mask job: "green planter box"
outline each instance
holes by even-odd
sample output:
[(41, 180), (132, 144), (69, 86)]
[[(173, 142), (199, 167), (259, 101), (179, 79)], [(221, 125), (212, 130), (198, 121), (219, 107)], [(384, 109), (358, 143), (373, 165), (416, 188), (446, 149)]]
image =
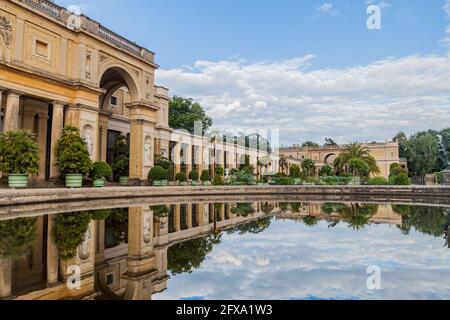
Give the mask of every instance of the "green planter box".
[(82, 187), (83, 179), (83, 175), (81, 174), (67, 174), (65, 178), (67, 188), (80, 188)]
[(128, 186), (129, 184), (129, 177), (122, 176), (120, 177), (119, 178), (119, 184), (122, 186)]
[(179, 185), (182, 186), (188, 186), (188, 182), (179, 182)]
[(8, 179), (9, 187), (13, 189), (18, 188), (27, 188), (28, 184), (28, 175), (26, 174), (10, 174), (8, 177)]
[(199, 182), (197, 181), (191, 181), (191, 185), (194, 186), (198, 186), (199, 184)]
[(168, 181), (166, 180), (155, 180), (157, 181), (153, 181), (153, 186), (160, 187), (166, 186), (168, 185)]
[(211, 186), (212, 185), (211, 181), (204, 181), (203, 184), (203, 186)]
[(93, 180), (93, 186), (99, 188), (104, 187), (105, 185), (105, 180), (103, 179), (97, 179)]

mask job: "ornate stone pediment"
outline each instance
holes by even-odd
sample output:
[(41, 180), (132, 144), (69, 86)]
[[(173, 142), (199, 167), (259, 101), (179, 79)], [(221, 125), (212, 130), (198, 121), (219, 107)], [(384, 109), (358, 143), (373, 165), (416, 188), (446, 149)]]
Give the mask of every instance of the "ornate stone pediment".
[(4, 42), (6, 46), (9, 46), (11, 42), (12, 36), (12, 28), (11, 24), (10, 19), (7, 18), (3, 16), (0, 16), (0, 35)]

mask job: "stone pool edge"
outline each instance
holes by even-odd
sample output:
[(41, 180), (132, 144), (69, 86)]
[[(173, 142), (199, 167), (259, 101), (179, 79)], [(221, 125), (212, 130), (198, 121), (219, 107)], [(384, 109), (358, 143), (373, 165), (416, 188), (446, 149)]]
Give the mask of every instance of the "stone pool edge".
[(0, 206), (22, 205), (44, 203), (55, 203), (60, 202), (128, 198), (170, 197), (189, 196), (206, 196), (229, 195), (237, 196), (242, 195), (329, 195), (342, 196), (347, 195), (368, 196), (373, 195), (391, 197), (409, 197), (450, 198), (450, 186), (199, 186), (195, 187), (116, 187), (94, 188), (68, 189), (37, 189), (15, 190), (0, 189)]

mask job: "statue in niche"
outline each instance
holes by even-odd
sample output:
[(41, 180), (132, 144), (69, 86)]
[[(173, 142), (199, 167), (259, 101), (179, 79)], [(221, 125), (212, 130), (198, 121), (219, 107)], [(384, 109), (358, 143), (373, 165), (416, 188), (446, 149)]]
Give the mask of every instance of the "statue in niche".
[(93, 160), (94, 154), (94, 130), (91, 125), (87, 125), (83, 127), (82, 133), (82, 137), (86, 143), (87, 145), (88, 150), (91, 157)]
[(152, 143), (151, 138), (147, 138), (144, 145), (144, 157), (146, 165), (151, 165), (152, 155)]

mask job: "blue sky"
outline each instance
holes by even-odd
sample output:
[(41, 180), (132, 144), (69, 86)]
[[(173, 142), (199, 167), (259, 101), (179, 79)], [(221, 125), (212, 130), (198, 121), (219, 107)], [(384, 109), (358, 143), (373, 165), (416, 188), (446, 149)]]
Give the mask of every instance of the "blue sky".
[[(388, 0), (384, 1), (364, 0), (319, 1), (275, 0), (260, 1), (228, 0), (127, 0), (125, 8), (121, 0), (93, 0), (87, 3), (79, 3), (68, 0), (57, 0), (59, 4), (67, 6), (77, 4), (87, 14), (113, 30), (157, 53), (156, 58), (161, 67), (157, 75), (157, 81), (171, 89), (172, 94), (191, 96), (203, 104), (220, 129), (254, 129), (272, 127), (277, 123), (284, 144), (296, 143), (309, 139), (320, 140), (332, 135), (340, 142), (390, 139), (399, 129), (411, 133), (417, 130), (445, 127), (450, 121), (449, 97), (444, 94), (443, 85), (450, 90), (450, 74), (441, 74), (440, 69), (448, 67), (448, 43), (446, 29), (450, 22), (450, 7), (445, 0)], [(368, 4), (380, 5), (382, 17), (382, 29), (370, 31), (366, 26)], [(360, 113), (360, 117), (331, 117), (335, 125), (329, 126), (330, 109), (340, 115)], [(355, 92), (348, 90), (330, 90), (330, 81), (344, 89), (355, 88)], [(349, 127), (345, 122), (358, 123), (361, 127)], [(405, 119), (403, 115), (411, 109), (413, 113)], [(301, 84), (303, 77), (311, 85)], [(430, 118), (429, 109), (437, 115)]]

